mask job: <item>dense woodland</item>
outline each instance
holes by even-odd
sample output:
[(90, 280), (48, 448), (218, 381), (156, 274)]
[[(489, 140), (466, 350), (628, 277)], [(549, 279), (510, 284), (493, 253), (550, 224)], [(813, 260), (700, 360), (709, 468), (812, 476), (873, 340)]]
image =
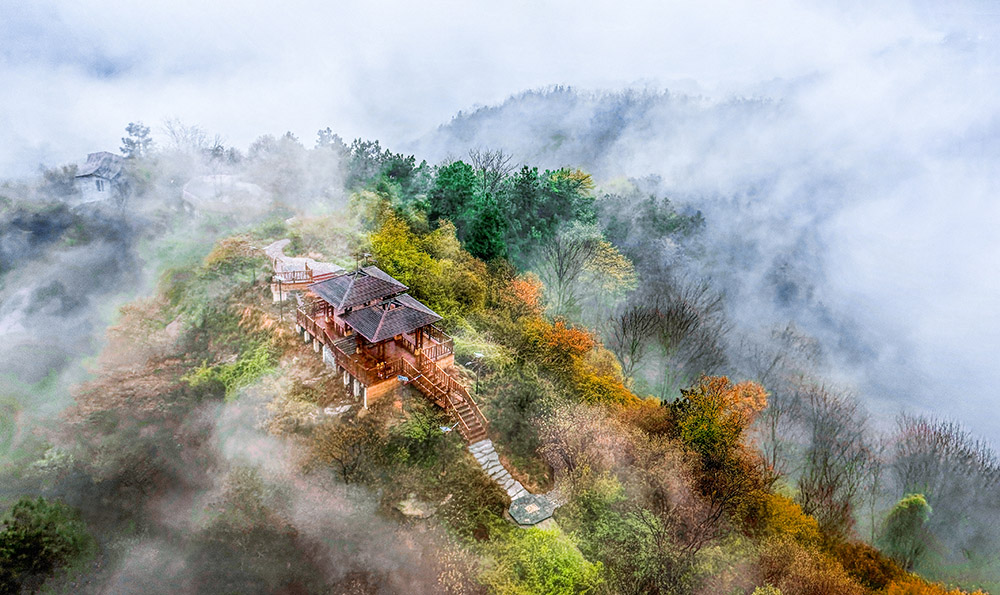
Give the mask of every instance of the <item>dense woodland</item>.
[[(0, 589), (5, 592), (558, 593), (928, 594), (1000, 589), (1000, 466), (991, 448), (951, 422), (909, 415), (876, 424), (859, 396), (827, 379), (823, 345), (790, 322), (760, 332), (739, 327), (728, 314), (732, 305), (700, 265), (714, 253), (697, 201), (674, 202), (645, 180), (596, 180), (580, 168), (539, 168), (499, 149), (479, 148), (434, 165), (360, 139), (348, 144), (326, 128), (309, 148), (291, 134), (261, 137), (244, 152), (174, 121), (161, 139), (132, 123), (123, 142), (130, 192), (123, 204), (68, 208), (73, 168), (46, 168), (36, 181), (0, 187), (3, 314), (29, 325), (59, 323), (73, 341), (30, 366), (24, 351), (7, 349), (0, 405)], [(293, 332), (291, 305), (272, 302), (262, 245), (291, 237), (289, 252), (332, 260), (348, 268), (365, 257), (410, 287), (411, 293), (444, 317), (443, 327), (456, 338), (456, 360), (488, 419), (497, 449), (524, 486), (562, 502), (552, 521), (525, 530), (505, 519), (506, 495), (481, 472), (444, 416), (415, 391), (334, 416), (327, 408), (352, 401), (337, 378)], [(235, 176), (270, 198), (263, 207), (218, 211), (199, 205), (182, 190), (196, 176)], [(71, 259), (94, 264), (68, 273), (51, 265)]]

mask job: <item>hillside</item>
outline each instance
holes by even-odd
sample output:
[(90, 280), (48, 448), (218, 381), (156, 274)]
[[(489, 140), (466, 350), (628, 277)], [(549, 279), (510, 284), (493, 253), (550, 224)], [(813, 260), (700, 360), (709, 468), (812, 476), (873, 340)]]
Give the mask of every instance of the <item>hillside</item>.
[[(955, 594), (998, 587), (996, 519), (1000, 470), (995, 454), (961, 427), (926, 417), (901, 416), (892, 424), (874, 424), (861, 399), (827, 375), (841, 360), (779, 306), (760, 313), (752, 328), (731, 276), (704, 274), (741, 266), (739, 251), (716, 246), (718, 206), (698, 195), (668, 196), (655, 180), (593, 177), (583, 166), (607, 173), (576, 141), (526, 157), (482, 148), (436, 165), (359, 140), (348, 146), (326, 129), (309, 150), (292, 135), (259, 138), (245, 155), (231, 147), (150, 150), (128, 160), (134, 191), (123, 205), (74, 210), (45, 182), (2, 189), (4, 325), (18, 324), (29, 351), (5, 353), (0, 460), (0, 584), (8, 592), (539, 593)], [(512, 495), (491, 479), (454, 426), (460, 422), (408, 379), (371, 402), (359, 397), (296, 330), (298, 296), (275, 300), (266, 247), (286, 238), (285, 254), (353, 269), (371, 261), (435, 314), (454, 341), (454, 376), (481, 406), (498, 459), (518, 484), (559, 504), (550, 520), (520, 527), (508, 515)], [(628, 125), (669, 104), (688, 120), (691, 102), (662, 97), (584, 98), (559, 90), (546, 107), (570, 116), (579, 100), (608, 114), (584, 132), (604, 159)], [(781, 275), (764, 281), (777, 301), (821, 307), (788, 279), (809, 260), (789, 259)], [(78, 343), (56, 342), (62, 358), (36, 359), (44, 329), (78, 329)], [(778, 108), (762, 104), (712, 107), (757, 114)], [(460, 117), (450, 133), (472, 141)]]

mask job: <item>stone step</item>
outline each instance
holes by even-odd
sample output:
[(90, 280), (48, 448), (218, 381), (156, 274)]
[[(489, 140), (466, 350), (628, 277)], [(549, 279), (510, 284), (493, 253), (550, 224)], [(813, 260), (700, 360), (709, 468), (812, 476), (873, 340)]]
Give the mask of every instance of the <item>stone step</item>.
[(512, 502), (521, 498), (530, 493), (528, 492), (522, 488), (521, 490), (511, 495), (510, 496)]
[(510, 487), (506, 488), (507, 494), (513, 498), (515, 494), (517, 494), (522, 491), (525, 491), (521, 483), (516, 480)]
[(493, 449), (493, 444), (489, 439), (485, 439), (472, 444), (468, 447), (469, 451), (475, 454), (483, 451)]
[(493, 452), (489, 452), (482, 455), (476, 458), (481, 466), (486, 466), (493, 462), (499, 462), (499, 457), (497, 453)]
[(486, 465), (482, 465), (483, 470), (488, 474), (491, 474), (498, 469), (502, 469), (504, 467), (497, 461), (492, 461)]
[(501, 486), (505, 491), (513, 484), (515, 480), (511, 477), (507, 476), (509, 477), (501, 484)]
[(472, 444), (467, 448), (473, 453), (488, 449), (493, 450), (493, 445), (492, 441), (488, 439), (483, 440), (479, 441)]

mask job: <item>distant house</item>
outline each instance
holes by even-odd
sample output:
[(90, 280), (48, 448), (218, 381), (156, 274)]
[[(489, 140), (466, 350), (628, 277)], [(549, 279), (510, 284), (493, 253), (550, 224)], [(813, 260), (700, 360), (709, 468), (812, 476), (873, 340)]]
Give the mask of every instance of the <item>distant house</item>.
[(79, 195), (75, 202), (79, 204), (113, 200), (118, 201), (122, 200), (125, 194), (124, 181), (122, 173), (125, 160), (121, 156), (107, 152), (97, 152), (89, 154), (85, 163), (78, 168), (75, 178), (75, 182)]

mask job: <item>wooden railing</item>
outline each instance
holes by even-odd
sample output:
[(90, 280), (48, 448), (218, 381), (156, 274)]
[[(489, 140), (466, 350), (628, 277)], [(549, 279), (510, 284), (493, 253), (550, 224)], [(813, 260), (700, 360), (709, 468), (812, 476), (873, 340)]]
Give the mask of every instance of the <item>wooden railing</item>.
[(335, 337), (326, 329), (318, 325), (315, 320), (311, 317), (301, 308), (296, 308), (296, 322), (308, 332), (312, 337), (330, 350), (334, 357), (336, 364), (347, 371), (352, 376), (366, 386), (370, 386), (373, 379), (377, 378), (381, 379), (390, 377), (390, 373), (386, 371), (380, 376), (367, 368), (356, 358), (346, 353), (337, 346)]
[(325, 334), (324, 330), (316, 323), (314, 319), (307, 314), (303, 308), (296, 308), (296, 323), (307, 331), (312, 336), (319, 339), (326, 344), (322, 339), (321, 335)]
[(279, 280), (283, 283), (306, 283), (314, 281), (312, 271), (308, 269), (301, 271), (275, 271), (273, 275), (275, 281)]
[(424, 332), (436, 343), (425, 350), (430, 358), (436, 360), (442, 357), (452, 354), (454, 350), (454, 342), (452, 338), (435, 326), (432, 325), (424, 328)]
[[(405, 360), (402, 360), (403, 374), (409, 377), (413, 383), (417, 385), (420, 390), (433, 399), (440, 399), (444, 404), (445, 410), (451, 414), (458, 422), (462, 427), (461, 435), (466, 436), (471, 436), (474, 432), (473, 430), (458, 411), (456, 406), (456, 402), (449, 392), (433, 382), (426, 374)], [(485, 426), (480, 422), (484, 430)]]
[(480, 424), (485, 429), (488, 423), (477, 404), (468, 391), (456, 378), (447, 372), (425, 355), (421, 354), (416, 359), (417, 366), (428, 379), (436, 385), (445, 389), (448, 401), (451, 405), (452, 394), (457, 393), (469, 406)]
[(395, 342), (404, 349), (412, 354), (416, 352), (416, 343), (407, 334), (402, 334), (400, 340)]

